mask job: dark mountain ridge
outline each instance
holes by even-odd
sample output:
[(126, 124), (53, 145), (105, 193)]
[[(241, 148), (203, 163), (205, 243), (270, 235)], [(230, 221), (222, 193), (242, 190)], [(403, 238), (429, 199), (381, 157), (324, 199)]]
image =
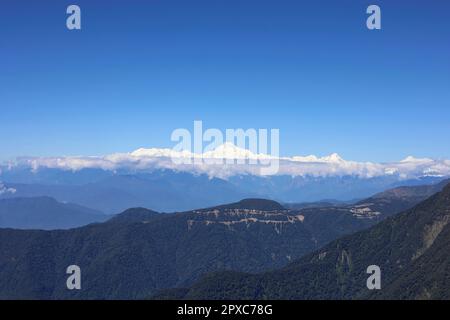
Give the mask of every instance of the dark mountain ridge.
[(112, 223), (136, 223), (149, 221), (160, 216), (165, 214), (160, 213), (144, 208), (130, 208), (122, 213), (115, 215), (107, 222)]
[[(107, 222), (64, 231), (29, 231), (0, 229), (0, 278), (9, 280), (0, 283), (0, 299), (19, 299), (122, 299), (145, 298), (164, 288), (190, 285), (205, 273), (221, 270), (236, 270), (248, 272), (259, 272), (284, 266), (290, 261), (313, 251), (332, 239), (316, 236), (314, 227), (305, 223), (304, 216), (295, 211), (286, 210), (275, 202), (251, 199), (232, 205), (172, 214), (159, 214), (146, 209), (130, 209)], [(83, 290), (76, 292), (68, 291), (65, 287), (65, 268), (73, 264), (80, 265), (83, 276)], [(356, 223), (341, 228), (337, 233), (357, 230), (364, 226), (350, 216)]]
[(230, 204), (218, 206), (208, 209), (216, 209), (220, 210), (225, 209), (246, 209), (251, 210), (270, 211), (274, 211), (278, 210), (281, 211), (286, 210), (281, 204), (277, 202), (272, 200), (253, 198), (245, 199), (238, 202)]
[[(340, 299), (450, 299), (449, 291), (450, 285), (450, 262), (448, 253), (450, 249), (450, 184), (441, 192), (422, 202), (410, 210), (390, 218), (371, 228), (335, 241), (316, 252), (300, 259), (279, 270), (260, 274), (247, 274), (232, 272), (210, 274), (195, 284), (189, 289), (161, 293), (160, 297), (172, 297), (188, 299)], [(382, 271), (382, 291), (371, 291), (366, 288), (367, 266), (378, 265)]]
[[(8, 279), (0, 283), (0, 299), (132, 299), (149, 297), (163, 289), (173, 287), (189, 287), (205, 274), (224, 270), (256, 273), (277, 269), (322, 247), (334, 239), (371, 226), (381, 219), (368, 216), (357, 216), (348, 209), (332, 208), (317, 210), (287, 210), (276, 202), (258, 199), (251, 199), (228, 205), (172, 214), (160, 214), (146, 209), (138, 208), (128, 210), (107, 222), (68, 230), (46, 231), (32, 231), (0, 229), (0, 279)], [(66, 286), (66, 267), (74, 264), (81, 266), (83, 279), (83, 289), (79, 291), (67, 291)]]

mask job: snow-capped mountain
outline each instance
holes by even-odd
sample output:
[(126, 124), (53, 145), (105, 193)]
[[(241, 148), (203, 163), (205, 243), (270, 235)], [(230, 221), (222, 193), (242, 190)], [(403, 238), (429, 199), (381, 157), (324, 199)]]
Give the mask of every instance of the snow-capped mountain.
[[(259, 154), (228, 143), (202, 154), (166, 149), (139, 149), (132, 152), (90, 157), (81, 156), (71, 157), (21, 158), (0, 167), (0, 198), (50, 196), (61, 202), (72, 202), (108, 213), (116, 213), (127, 208), (139, 206), (161, 211), (172, 211), (187, 210), (240, 200), (246, 197), (259, 197), (285, 202), (306, 202), (326, 199), (345, 200), (360, 199), (396, 186), (435, 183), (450, 175), (450, 160), (419, 159), (412, 157), (393, 163), (360, 162), (345, 160), (336, 153), (323, 157), (313, 156), (275, 157), (265, 154)], [(272, 175), (261, 174), (261, 168), (276, 162), (278, 171)]]
[(263, 175), (260, 169), (277, 162), (278, 170), (272, 175), (307, 176), (317, 177), (350, 176), (356, 176), (362, 178), (369, 178), (395, 175), (402, 179), (413, 179), (425, 176), (450, 176), (450, 160), (419, 159), (411, 156), (397, 162), (387, 163), (361, 162), (345, 160), (336, 153), (324, 157), (310, 156), (276, 157), (267, 154), (257, 153), (236, 146), (230, 143), (226, 143), (210, 151), (206, 151), (202, 154), (185, 151), (176, 151), (172, 149), (141, 148), (129, 153), (119, 153), (103, 156), (77, 156), (59, 157), (21, 158), (3, 167), (3, 171), (8, 170), (13, 170), (18, 167), (28, 167), (35, 171), (44, 168), (78, 171), (84, 169), (98, 169), (115, 171), (120, 170), (145, 171), (159, 169), (167, 169), (198, 174), (205, 174), (211, 177), (227, 178), (238, 175)]

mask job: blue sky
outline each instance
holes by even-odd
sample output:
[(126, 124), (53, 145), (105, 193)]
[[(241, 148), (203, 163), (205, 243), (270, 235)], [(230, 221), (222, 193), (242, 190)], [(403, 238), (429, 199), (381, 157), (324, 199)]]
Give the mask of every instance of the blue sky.
[[(202, 120), (207, 128), (280, 128), (282, 155), (315, 154), (320, 156), (335, 152), (350, 160), (393, 161), (412, 155), (419, 157), (450, 158), (450, 26), (448, 1), (361, 1), (354, 0), (330, 1), (197, 0), (111, 1), (9, 1), (2, 1), (0, 12), (0, 154), (2, 160), (20, 156), (97, 155), (131, 151), (140, 147), (173, 147), (169, 134), (176, 128), (192, 128), (194, 120)], [(82, 31), (70, 31), (65, 28), (66, 6), (77, 3), (82, 9)], [(369, 4), (379, 4), (382, 11), (382, 31), (370, 31), (365, 27), (366, 9)]]

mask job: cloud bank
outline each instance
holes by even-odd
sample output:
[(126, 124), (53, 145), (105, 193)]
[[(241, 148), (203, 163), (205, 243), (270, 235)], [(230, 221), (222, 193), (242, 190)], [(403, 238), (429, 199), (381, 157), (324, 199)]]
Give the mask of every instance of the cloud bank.
[(142, 148), (129, 153), (119, 153), (103, 156), (93, 156), (21, 158), (14, 163), (9, 165), (9, 169), (19, 166), (27, 166), (36, 171), (42, 168), (50, 168), (75, 171), (90, 168), (116, 171), (122, 169), (140, 171), (162, 169), (168, 169), (208, 175), (212, 177), (229, 178), (227, 177), (244, 174), (260, 175), (261, 167), (267, 166), (269, 161), (279, 161), (279, 167), (277, 175), (304, 176), (314, 176), (318, 177), (351, 175), (363, 178), (371, 178), (379, 176), (396, 175), (403, 180), (425, 176), (450, 176), (450, 160), (421, 159), (410, 157), (397, 162), (387, 163), (361, 162), (344, 160), (336, 153), (323, 157), (311, 156), (299, 156), (274, 158), (266, 154), (256, 154), (227, 143), (201, 155), (185, 151), (179, 152), (170, 149)]

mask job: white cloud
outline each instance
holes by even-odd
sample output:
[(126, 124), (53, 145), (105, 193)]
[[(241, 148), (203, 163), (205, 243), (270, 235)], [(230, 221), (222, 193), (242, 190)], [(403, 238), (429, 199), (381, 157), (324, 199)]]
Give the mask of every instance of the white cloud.
[(6, 194), (9, 193), (13, 194), (16, 193), (17, 190), (13, 188), (9, 188), (5, 186), (1, 181), (0, 184), (0, 195)]
[[(226, 178), (234, 175), (243, 174), (259, 175), (264, 164), (249, 164), (251, 159), (260, 161), (274, 159), (279, 161), (279, 168), (278, 175), (302, 176), (306, 175), (317, 176), (333, 176), (354, 175), (365, 178), (389, 175), (397, 175), (403, 179), (415, 178), (426, 175), (443, 176), (450, 176), (450, 160), (417, 159), (412, 156), (398, 162), (388, 163), (360, 162), (345, 160), (335, 153), (325, 157), (318, 157), (313, 155), (275, 158), (266, 154), (256, 154), (228, 143), (204, 154), (196, 154), (184, 151), (178, 152), (171, 149), (146, 149), (142, 148), (129, 153), (118, 153), (100, 157), (82, 157), (27, 158), (18, 160), (16, 165), (25, 165), (30, 167), (34, 170), (41, 168), (56, 168), (76, 171), (86, 168), (98, 168), (106, 170), (128, 169), (137, 170), (169, 169), (207, 174), (212, 177)], [(174, 159), (210, 159), (247, 160), (245, 164), (240, 163), (228, 164), (224, 163), (216, 164), (210, 162), (200, 161), (187, 164), (171, 161)]]
[(412, 156), (408, 156), (408, 157), (402, 160), (401, 162), (404, 163), (428, 163), (433, 162), (433, 160), (428, 158), (416, 158)]

